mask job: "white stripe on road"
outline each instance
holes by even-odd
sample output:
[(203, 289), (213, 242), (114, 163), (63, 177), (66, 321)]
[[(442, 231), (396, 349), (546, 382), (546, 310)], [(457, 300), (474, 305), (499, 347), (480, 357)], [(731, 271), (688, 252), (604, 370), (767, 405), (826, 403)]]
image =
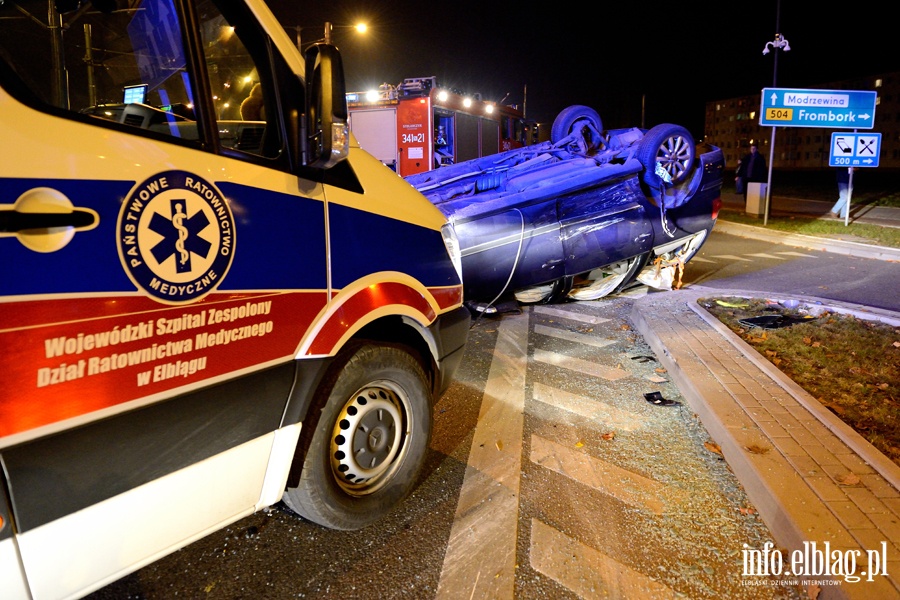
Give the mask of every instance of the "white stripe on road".
[(537, 306), (533, 308), (534, 314), (540, 314), (575, 320), (591, 324), (599, 324), (609, 322), (610, 319), (572, 311), (556, 308), (544, 306)]
[(679, 490), (597, 458), (593, 457), (586, 453), (536, 435), (532, 435), (530, 460), (536, 464), (560, 474), (581, 484), (603, 493), (633, 507), (655, 514), (662, 514), (667, 508), (680, 511), (683, 504), (684, 496)]
[(588, 345), (598, 348), (602, 348), (609, 345), (616, 343), (615, 340), (607, 339), (552, 327), (536, 324), (534, 328), (535, 333)]
[(530, 564), (537, 571), (556, 581), (582, 598), (600, 598), (623, 599), (642, 598), (667, 599), (676, 597), (674, 590), (619, 562), (607, 555), (564, 534), (536, 519), (532, 519), (531, 525)]
[(812, 258), (816, 256), (797, 252), (787, 251), (783, 251), (776, 254), (791, 256)]
[(754, 262), (750, 259), (735, 255), (715, 255), (712, 257), (722, 259), (727, 259), (737, 261)]
[(498, 327), (498, 336), (469, 456), (465, 475), (437, 590), (437, 598), (466, 598), (504, 600), (514, 598), (519, 489), (521, 468), (529, 312), (518, 315), (504, 316)]
[(536, 349), (534, 353), (534, 359), (535, 361), (580, 372), (585, 374), (602, 378), (611, 381), (617, 380), (632, 375), (628, 372), (619, 367), (609, 367), (558, 353)]
[(784, 258), (770, 254), (764, 253), (755, 253), (753, 254), (749, 254), (749, 256), (778, 260), (784, 260)]
[(646, 419), (640, 415), (620, 409), (606, 403), (581, 396), (535, 382), (533, 390), (533, 396), (534, 400), (562, 409), (616, 430), (632, 431), (643, 427)]

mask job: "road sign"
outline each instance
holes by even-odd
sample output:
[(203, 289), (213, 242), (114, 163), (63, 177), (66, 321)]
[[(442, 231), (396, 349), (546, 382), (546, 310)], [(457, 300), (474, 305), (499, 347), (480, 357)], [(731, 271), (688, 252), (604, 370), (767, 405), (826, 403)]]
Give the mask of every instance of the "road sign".
[(760, 126), (771, 126), (862, 129), (870, 129), (874, 128), (875, 107), (877, 96), (876, 91), (764, 88), (762, 92), (760, 115)]
[(831, 139), (831, 150), (829, 160), (829, 166), (844, 167), (878, 167), (880, 151), (881, 133), (833, 132)]

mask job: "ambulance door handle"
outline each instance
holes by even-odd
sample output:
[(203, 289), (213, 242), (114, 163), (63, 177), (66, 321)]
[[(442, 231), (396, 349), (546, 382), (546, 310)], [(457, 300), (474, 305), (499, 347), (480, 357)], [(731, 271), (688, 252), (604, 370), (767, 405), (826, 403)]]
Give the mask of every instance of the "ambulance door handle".
[(15, 210), (0, 210), (0, 232), (7, 233), (16, 233), (24, 230), (47, 229), (51, 228), (70, 227), (81, 229), (95, 225), (96, 215), (90, 212), (82, 210), (75, 210), (69, 214), (59, 213), (21, 213)]
[(0, 206), (0, 238), (14, 236), (28, 249), (42, 253), (54, 252), (66, 246), (74, 236), (76, 232), (94, 229), (99, 223), (99, 216), (94, 210), (75, 207), (66, 195), (55, 189), (44, 187), (31, 189), (21, 194), (13, 205)]

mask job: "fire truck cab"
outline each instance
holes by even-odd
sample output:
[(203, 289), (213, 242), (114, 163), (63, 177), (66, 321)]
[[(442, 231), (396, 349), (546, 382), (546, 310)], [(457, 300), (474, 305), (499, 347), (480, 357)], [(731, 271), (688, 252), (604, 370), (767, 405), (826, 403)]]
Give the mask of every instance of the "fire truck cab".
[(439, 87), (435, 76), (405, 79), (398, 85), (382, 84), (377, 91), (347, 93), (351, 130), (363, 148), (404, 177), (410, 175), (525, 146), (525, 123), (523, 113), (516, 107), (482, 100), (480, 95), (466, 96), (455, 91)]

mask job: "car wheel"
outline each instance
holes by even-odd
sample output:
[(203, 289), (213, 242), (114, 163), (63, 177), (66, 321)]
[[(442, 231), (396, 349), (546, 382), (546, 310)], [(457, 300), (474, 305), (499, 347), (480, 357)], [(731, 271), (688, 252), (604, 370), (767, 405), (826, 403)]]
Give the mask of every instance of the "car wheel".
[(359, 529), (380, 519), (412, 491), (422, 467), (431, 437), (432, 423), (431, 398), (423, 369), (413, 356), (400, 348), (361, 345), (341, 356), (332, 367), (322, 386), (324, 400), (307, 449), (298, 486), (286, 490), (283, 500), (288, 507), (309, 520), (329, 528), (345, 530)]
[(552, 304), (562, 302), (566, 300), (569, 292), (572, 288), (573, 278), (569, 276), (565, 276), (543, 285), (517, 290), (514, 295), (518, 303), (526, 304)]
[(696, 146), (693, 138), (688, 130), (681, 126), (670, 124), (662, 124), (654, 127), (646, 133), (640, 143), (637, 155), (644, 168), (643, 179), (648, 186), (655, 188), (665, 181), (657, 172), (657, 164), (664, 170), (670, 180), (666, 185), (676, 186), (685, 181), (689, 176), (696, 160)]
[(602, 121), (597, 111), (587, 106), (575, 105), (566, 108), (559, 113), (552, 123), (550, 141), (554, 145), (577, 131), (581, 133), (587, 145), (587, 149), (595, 151), (601, 148), (605, 144), (601, 134), (603, 130)]
[(575, 278), (574, 285), (568, 295), (571, 299), (580, 301), (595, 300), (616, 293), (632, 282), (645, 263), (649, 255), (645, 254), (607, 265)]

